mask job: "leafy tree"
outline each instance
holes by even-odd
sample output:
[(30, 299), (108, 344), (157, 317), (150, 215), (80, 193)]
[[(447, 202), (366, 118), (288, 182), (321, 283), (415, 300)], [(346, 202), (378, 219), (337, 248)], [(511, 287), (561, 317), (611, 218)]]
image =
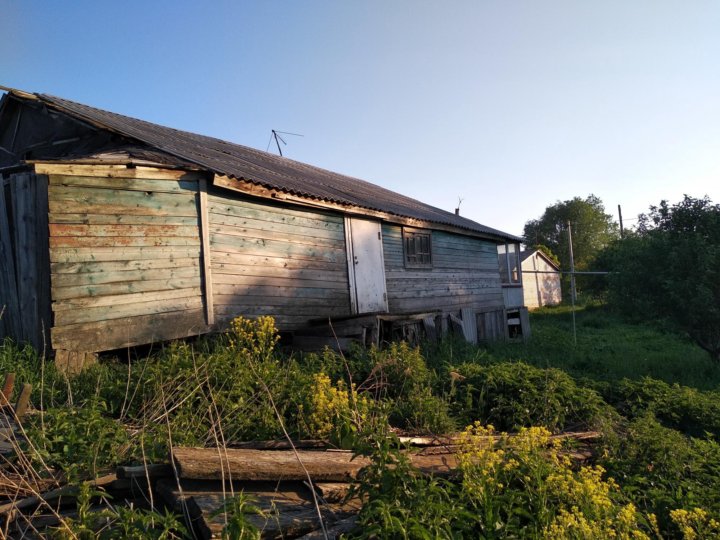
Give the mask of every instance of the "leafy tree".
[(541, 252), (550, 259), (553, 263), (559, 267), (562, 265), (558, 257), (553, 253), (551, 249), (543, 244), (532, 245), (532, 250), (537, 250)]
[(641, 215), (636, 233), (612, 246), (604, 258), (610, 264), (613, 274), (609, 276), (609, 301), (622, 311), (646, 319), (664, 319), (680, 327), (716, 360), (720, 362), (720, 205), (713, 204), (709, 198), (696, 199), (686, 195), (680, 203), (671, 206), (664, 200), (657, 206), (651, 206), (649, 214)]
[(612, 216), (606, 213), (602, 201), (596, 196), (591, 194), (584, 199), (578, 197), (548, 206), (542, 216), (538, 219), (529, 221), (525, 224), (523, 236), (525, 244), (529, 246), (543, 245), (558, 257), (562, 268), (570, 269), (567, 222), (572, 224), (573, 248), (576, 270), (588, 269), (599, 252), (618, 237), (618, 225), (612, 221)]

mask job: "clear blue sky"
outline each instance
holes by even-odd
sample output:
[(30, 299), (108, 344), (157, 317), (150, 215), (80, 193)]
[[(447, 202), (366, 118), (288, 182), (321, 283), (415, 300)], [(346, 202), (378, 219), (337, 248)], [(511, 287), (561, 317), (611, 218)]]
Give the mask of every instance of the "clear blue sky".
[(0, 0), (0, 84), (30, 91), (48, 93), (177, 128), (210, 135), (265, 150), (272, 129), (300, 133), (305, 137), (288, 137), (284, 153), (291, 158), (368, 180), (451, 211), (462, 196), (461, 214), (483, 223), (519, 235), (526, 220), (539, 217), (548, 204), (575, 196), (598, 195), (613, 215), (620, 203), (627, 219), (664, 199), (676, 202), (686, 193), (720, 202), (720, 2), (644, 0), (575, 1), (499, 0), (447, 1), (398, 0), (208, 1), (164, 0), (84, 1)]

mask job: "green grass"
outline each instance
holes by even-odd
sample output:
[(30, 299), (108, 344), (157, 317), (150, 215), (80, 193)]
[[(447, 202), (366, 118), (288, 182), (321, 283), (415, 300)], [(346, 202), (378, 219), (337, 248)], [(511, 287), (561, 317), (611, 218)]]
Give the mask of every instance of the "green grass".
[(577, 378), (585, 378), (600, 382), (613, 382), (624, 378), (637, 379), (647, 377), (704, 390), (720, 389), (720, 364), (713, 362), (708, 354), (687, 338), (671, 331), (664, 331), (650, 321), (645, 325), (629, 324), (603, 306), (577, 307), (576, 312), (577, 346), (573, 341), (572, 314), (569, 305), (552, 308), (545, 308), (531, 313), (532, 338), (526, 343), (495, 345), (488, 350), (494, 361), (523, 361), (539, 367), (554, 367), (563, 370)]

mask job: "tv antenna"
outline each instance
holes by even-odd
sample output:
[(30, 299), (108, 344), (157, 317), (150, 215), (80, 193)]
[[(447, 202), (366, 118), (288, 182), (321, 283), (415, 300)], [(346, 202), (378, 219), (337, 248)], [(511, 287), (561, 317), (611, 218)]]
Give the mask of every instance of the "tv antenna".
[(283, 155), (280, 144), (281, 141), (284, 145), (288, 145), (281, 135), (289, 135), (303, 137), (303, 135), (294, 133), (279, 131), (272, 129), (271, 132), (271, 136), (267, 145), (266, 150), (267, 152), (269, 149), (269, 147), (274, 137), (280, 157)]
[(458, 204), (455, 210), (455, 214), (458, 215), (460, 215), (460, 207), (464, 199), (465, 198), (458, 197)]

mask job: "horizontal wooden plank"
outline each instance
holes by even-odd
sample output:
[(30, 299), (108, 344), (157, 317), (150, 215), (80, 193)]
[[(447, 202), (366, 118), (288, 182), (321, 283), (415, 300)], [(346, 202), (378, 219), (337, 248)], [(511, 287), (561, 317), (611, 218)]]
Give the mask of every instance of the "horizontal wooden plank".
[(344, 299), (349, 293), (347, 288), (302, 287), (281, 286), (245, 285), (218, 282), (214, 279), (213, 284), (213, 288), (215, 295), (230, 295), (241, 296), (250, 295), (263, 296), (268, 298), (267, 303), (272, 297), (293, 298), (306, 298), (325, 299), (330, 300), (339, 298)]
[(296, 279), (314, 279), (321, 280), (325, 282), (337, 282), (348, 283), (347, 271), (345, 269), (321, 270), (314, 269), (267, 266), (228, 264), (213, 261), (211, 268), (213, 275), (229, 274), (233, 276), (264, 277)]
[(142, 191), (146, 191), (162, 193), (179, 193), (189, 191), (194, 192), (198, 191), (198, 180), (186, 180), (131, 178), (116, 178), (84, 176), (50, 175), (48, 183), (52, 186), (56, 186), (102, 188), (119, 190)]
[(197, 209), (189, 204), (173, 205), (167, 205), (149, 200), (142, 203), (129, 204), (110, 201), (101, 203), (86, 202), (82, 200), (54, 199), (49, 200), (49, 210), (55, 221), (59, 218), (55, 215), (64, 213), (71, 214), (83, 213), (114, 216), (122, 214), (140, 216), (174, 216), (197, 217)]
[(324, 298), (308, 298), (286, 297), (279, 296), (273, 297), (269, 297), (262, 295), (241, 295), (233, 294), (231, 290), (227, 295), (225, 289), (219, 292), (214, 290), (213, 301), (215, 307), (224, 306), (257, 306), (261, 307), (274, 306), (279, 309), (290, 306), (296, 306), (312, 307), (316, 309), (328, 307), (339, 307), (346, 306), (349, 310), (349, 294), (347, 299), (338, 297), (332, 299)]
[(58, 327), (80, 323), (87, 323), (95, 321), (102, 321), (122, 318), (198, 309), (203, 307), (203, 300), (201, 296), (176, 298), (132, 303), (74, 309), (60, 310), (55, 312), (55, 326)]
[(224, 246), (213, 246), (211, 253), (211, 260), (214, 265), (225, 264), (249, 266), (295, 269), (314, 269), (322, 271), (326, 270), (347, 272), (347, 263), (346, 259), (331, 261), (313, 259), (287, 254), (275, 255), (265, 254), (257, 255), (235, 251)]
[(232, 227), (224, 225), (210, 225), (209, 230), (211, 235), (219, 235), (234, 236), (247, 239), (276, 241), (293, 244), (344, 249), (345, 244), (344, 235), (335, 238), (315, 237), (304, 235), (294, 231), (280, 231), (264, 230), (260, 228), (236, 227)]
[(297, 288), (318, 288), (348, 291), (349, 287), (347, 281), (326, 281), (321, 279), (321, 276), (316, 276), (317, 279), (308, 279), (259, 276), (242, 276), (230, 274), (219, 274), (213, 273), (213, 284), (227, 284), (240, 286), (255, 287), (262, 286), (266, 287)]
[(334, 262), (346, 260), (345, 248), (319, 247), (301, 244), (292, 244), (287, 242), (272, 240), (251, 239), (216, 233), (211, 236), (211, 248), (226, 251), (233, 251), (258, 255), (286, 256), (291, 255), (299, 258), (316, 259)]
[(199, 237), (163, 237), (159, 236), (147, 237), (101, 237), (97, 236), (81, 237), (59, 237), (50, 237), (50, 248), (87, 247), (118, 247), (116, 248), (131, 247), (164, 246), (200, 246), (200, 241)]
[(52, 307), (53, 311), (73, 310), (76, 309), (118, 305), (156, 301), (162, 301), (170, 299), (186, 298), (202, 295), (202, 287), (189, 287), (191, 288), (143, 292), (94, 297), (83, 297), (64, 299), (53, 303)]
[(175, 289), (183, 289), (192, 288), (200, 286), (200, 278), (180, 278), (176, 279), (163, 279), (147, 281), (138, 281), (69, 287), (53, 287), (52, 295), (54, 300), (58, 301), (71, 298), (78, 298), (124, 294), (136, 293), (150, 291), (161, 291)]
[(51, 213), (48, 220), (52, 224), (69, 224), (102, 225), (122, 224), (129, 225), (163, 225), (198, 226), (198, 218), (195, 216), (175, 216), (108, 214), (68, 213)]
[(459, 296), (397, 299), (389, 296), (388, 300), (391, 311), (403, 312), (414, 311), (432, 311), (440, 309), (445, 310), (452, 308), (458, 310), (462, 307), (472, 307), (491, 306), (503, 308), (504, 304), (501, 294), (499, 295), (490, 295), (480, 298), (476, 296)]
[(66, 263), (112, 261), (121, 261), (155, 259), (190, 258), (200, 258), (200, 246), (149, 246), (147, 247), (125, 247), (121, 249), (114, 247), (99, 248), (95, 247), (86, 248), (82, 247), (64, 248), (57, 247), (50, 250), (51, 263)]
[(386, 277), (388, 281), (392, 280), (433, 281), (447, 281), (470, 280), (499, 280), (499, 273), (497, 270), (491, 271), (476, 271), (458, 272), (451, 270), (447, 271), (433, 270), (429, 271), (413, 270), (392, 270), (386, 272)]
[(473, 296), (480, 297), (489, 292), (494, 295), (501, 294), (501, 290), (499, 286), (495, 287), (474, 287), (452, 286), (453, 287), (430, 288), (411, 290), (392, 290), (388, 288), (388, 296), (394, 298), (415, 298)]
[(100, 284), (113, 283), (145, 281), (184, 278), (197, 278), (199, 283), (201, 272), (199, 266), (193, 266), (174, 268), (146, 269), (118, 271), (104, 271), (87, 273), (67, 274), (52, 274), (51, 279), (53, 289), (65, 287), (88, 286)]
[(254, 318), (263, 315), (267, 315), (281, 317), (304, 317), (308, 320), (323, 317), (336, 317), (345, 316), (350, 314), (350, 309), (349, 305), (339, 306), (326, 306), (316, 307), (303, 305), (293, 306), (282, 306), (264, 305), (260, 306), (243, 304), (216, 304), (215, 308), (222, 317), (232, 314), (241, 314), (246, 317), (250, 317)]
[(309, 227), (328, 228), (334, 228), (338, 230), (344, 230), (344, 219), (342, 215), (303, 208), (275, 204), (271, 201), (260, 203), (254, 201), (235, 199), (228, 197), (220, 197), (216, 195), (208, 195), (209, 213), (241, 217), (256, 218)]
[(167, 225), (114, 224), (102, 225), (97, 224), (91, 225), (69, 224), (50, 224), (49, 229), (51, 236), (62, 237), (130, 237), (134, 236), (151, 237), (194, 237), (199, 236), (199, 227), (195, 226)]
[(149, 315), (56, 327), (51, 330), (52, 345), (53, 349), (93, 352), (108, 350), (175, 339), (204, 333), (211, 329), (205, 323), (204, 309), (191, 310)]
[(39, 174), (75, 176), (93, 176), (109, 178), (131, 178), (177, 180), (196, 180), (207, 177), (207, 173), (200, 171), (190, 171), (144, 166), (110, 165), (92, 164), (36, 163), (34, 163), (35, 171)]
[(173, 207), (186, 206), (194, 207), (196, 205), (197, 193), (190, 191), (184, 191), (176, 193), (165, 193), (141, 191), (133, 191), (105, 188), (92, 188), (50, 185), (49, 192), (50, 199), (56, 201), (62, 200), (79, 201), (88, 204), (108, 204), (134, 206), (138, 204), (152, 206), (169, 206)]
[(342, 224), (314, 219), (305, 219), (290, 217), (280, 214), (256, 210), (252, 211), (247, 211), (257, 215), (250, 216), (244, 215), (209, 213), (210, 225), (269, 230), (282, 232), (289, 231), (313, 237), (344, 238), (344, 230)]
[(169, 258), (141, 259), (121, 261), (91, 262), (57, 263), (51, 263), (51, 274), (79, 274), (105, 272), (105, 273), (122, 272), (134, 270), (168, 269), (181, 268), (199, 267), (199, 258)]
[[(313, 317), (309, 317), (304, 315), (294, 316), (290, 316), (279, 314), (273, 315), (275, 322), (275, 326), (281, 331), (291, 331), (307, 327), (308, 323)], [(253, 318), (257, 316), (245, 314), (241, 311), (231, 311), (216, 313), (216, 324), (214, 328), (221, 330), (227, 330), (232, 319), (237, 316), (244, 316), (249, 318)]]

